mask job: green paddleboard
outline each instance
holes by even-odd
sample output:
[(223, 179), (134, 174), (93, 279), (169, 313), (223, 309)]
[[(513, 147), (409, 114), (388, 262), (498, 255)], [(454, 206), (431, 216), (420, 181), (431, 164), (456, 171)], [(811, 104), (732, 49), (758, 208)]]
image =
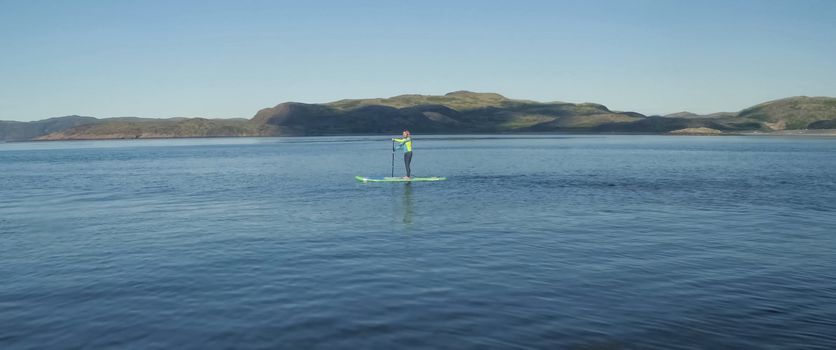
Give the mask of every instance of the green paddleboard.
[(417, 182), (440, 181), (447, 179), (444, 177), (413, 177), (408, 179), (401, 177), (370, 177), (356, 176), (355, 179), (362, 182)]

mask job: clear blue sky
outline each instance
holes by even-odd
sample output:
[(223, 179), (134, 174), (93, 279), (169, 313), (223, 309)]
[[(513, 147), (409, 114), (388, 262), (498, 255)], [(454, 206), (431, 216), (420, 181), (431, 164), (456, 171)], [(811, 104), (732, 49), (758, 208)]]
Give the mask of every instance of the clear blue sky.
[(495, 92), (511, 97), (543, 101), (598, 102), (614, 109), (661, 115), (686, 110), (700, 113), (734, 111), (771, 99), (799, 95), (836, 97), (836, 0), (670, 1), (361, 1), (85, 1), (0, 0), (0, 120), (33, 120), (64, 115), (170, 117), (250, 117), (259, 109), (287, 101), (325, 102), (343, 98), (384, 97), (407, 93), (440, 94), (456, 90)]

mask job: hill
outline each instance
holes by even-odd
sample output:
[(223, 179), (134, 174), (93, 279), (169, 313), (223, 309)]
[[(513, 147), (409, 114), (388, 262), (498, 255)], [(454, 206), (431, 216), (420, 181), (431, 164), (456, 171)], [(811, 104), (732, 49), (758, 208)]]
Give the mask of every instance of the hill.
[(724, 112), (702, 115), (685, 112), (663, 117), (648, 117), (638, 113), (613, 111), (602, 105), (593, 103), (538, 102), (527, 100), (510, 99), (498, 94), (458, 91), (439, 96), (425, 95), (403, 95), (387, 98), (343, 100), (325, 104), (286, 103), (260, 110), (251, 121), (266, 126), (271, 135), (313, 135), (397, 132), (406, 128), (422, 133), (449, 132), (465, 133), (526, 132), (552, 132), (557, 131), (665, 133), (677, 130), (707, 128), (726, 133), (831, 127), (836, 119), (836, 98), (824, 97), (796, 97), (764, 103), (736, 113)]
[(153, 119), (133, 118), (113, 118), (100, 120), (96, 123), (87, 124), (51, 133), (34, 138), (36, 140), (71, 140), (94, 139), (126, 139), (149, 138), (219, 137), (250, 136), (263, 136), (258, 131), (257, 126), (245, 119), (214, 119), (192, 118)]
[(575, 130), (588, 129), (604, 123), (619, 123), (635, 121), (646, 117), (637, 113), (611, 111), (602, 105), (590, 103), (578, 104), (557, 102), (543, 103), (525, 100), (509, 99), (499, 94), (459, 91), (440, 96), (404, 95), (383, 99), (342, 100), (320, 105), (296, 103), (283, 103), (271, 108), (262, 109), (253, 117), (253, 122), (271, 127), (274, 135), (316, 135), (362, 133), (386, 133), (399, 132), (405, 128), (421, 133), (454, 132), (502, 132)]
[(826, 97), (812, 97), (800, 96), (771, 101), (748, 108), (738, 113), (737, 117), (761, 121), (771, 130), (798, 129), (805, 129), (809, 127), (813, 124), (821, 121), (836, 120), (836, 98)]
[(467, 91), (456, 91), (441, 96), (429, 95), (419, 95), (415, 94), (403, 95), (387, 98), (363, 99), (349, 99), (332, 102), (325, 105), (334, 108), (344, 110), (352, 109), (363, 106), (376, 105), (398, 108), (412, 107), (424, 105), (441, 105), (458, 110), (464, 110), (488, 107), (507, 107), (517, 102), (531, 102), (533, 101), (510, 100), (499, 94), (493, 93), (478, 93)]
[(101, 121), (97, 118), (77, 116), (73, 116), (69, 116), (53, 118), (31, 122), (0, 121), (0, 141), (21, 141), (33, 139), (39, 136), (83, 125), (93, 124)]
[(690, 112), (684, 111), (682, 112), (674, 113), (665, 115), (664, 117), (669, 118), (717, 118), (734, 117), (738, 113), (725, 112), (721, 112), (704, 115), (700, 115)]
[(157, 119), (141, 118), (98, 118), (71, 116), (32, 122), (0, 122), (0, 141), (42, 140), (163, 138), (362, 134), (398, 133), (405, 128), (418, 133), (502, 133), (525, 132), (570, 132), (667, 133), (679, 130), (715, 130), (725, 133), (811, 129), (830, 129), (836, 127), (836, 97), (795, 97), (768, 102), (745, 109), (738, 113), (717, 113), (704, 115), (682, 112), (664, 116), (647, 116), (633, 112), (612, 111), (604, 105), (593, 103), (540, 102), (508, 98), (498, 94), (459, 91), (441, 95), (403, 95), (387, 98), (341, 100), (323, 104), (287, 102), (259, 110), (251, 119), (220, 119), (186, 118)]

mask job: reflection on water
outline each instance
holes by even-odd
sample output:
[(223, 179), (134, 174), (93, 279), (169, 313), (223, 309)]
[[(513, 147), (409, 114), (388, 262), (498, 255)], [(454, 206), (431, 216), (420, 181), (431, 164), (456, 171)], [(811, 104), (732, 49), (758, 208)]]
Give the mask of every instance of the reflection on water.
[(413, 189), (410, 183), (406, 183), (403, 187), (402, 207), (403, 209), (403, 223), (410, 225), (412, 224), (413, 208), (413, 200), (412, 195)]

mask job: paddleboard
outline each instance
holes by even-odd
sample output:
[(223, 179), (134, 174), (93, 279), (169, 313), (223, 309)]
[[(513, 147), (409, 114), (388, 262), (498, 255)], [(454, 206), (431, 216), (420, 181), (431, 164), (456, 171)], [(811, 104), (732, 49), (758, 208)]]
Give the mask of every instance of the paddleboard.
[(416, 182), (439, 181), (446, 180), (446, 177), (413, 177), (408, 179), (401, 177), (371, 177), (355, 176), (356, 180), (363, 182)]

